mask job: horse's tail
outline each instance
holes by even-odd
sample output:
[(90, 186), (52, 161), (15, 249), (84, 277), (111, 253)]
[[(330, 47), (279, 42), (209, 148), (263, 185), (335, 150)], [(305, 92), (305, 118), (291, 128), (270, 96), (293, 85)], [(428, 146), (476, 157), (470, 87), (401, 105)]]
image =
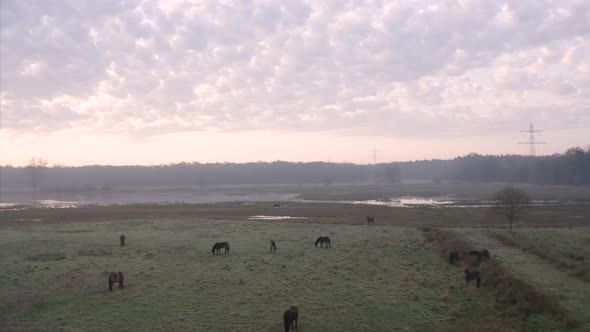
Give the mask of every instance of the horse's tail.
[(288, 316), (288, 312), (285, 312), (284, 315), (284, 326), (285, 332), (288, 332), (290, 327), (290, 320)]

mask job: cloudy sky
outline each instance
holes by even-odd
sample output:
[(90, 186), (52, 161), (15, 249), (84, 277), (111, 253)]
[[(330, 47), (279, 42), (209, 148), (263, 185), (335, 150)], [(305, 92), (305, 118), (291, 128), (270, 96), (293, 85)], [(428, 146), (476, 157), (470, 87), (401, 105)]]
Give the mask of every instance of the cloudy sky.
[(568, 147), (590, 145), (590, 1), (485, 1), (289, 1), (39, 1), (1, 0), (1, 9), (1, 95), (0, 164), (24, 165), (32, 155), (48, 159), (51, 164), (156, 164), (183, 161), (253, 161), (264, 160), (368, 162), (374, 146), (380, 161), (445, 158), (472, 152), (501, 154), (527, 152), (527, 146), (516, 143), (527, 139), (521, 132), (532, 122), (543, 131), (541, 139), (549, 143), (538, 147), (540, 154), (562, 152)]

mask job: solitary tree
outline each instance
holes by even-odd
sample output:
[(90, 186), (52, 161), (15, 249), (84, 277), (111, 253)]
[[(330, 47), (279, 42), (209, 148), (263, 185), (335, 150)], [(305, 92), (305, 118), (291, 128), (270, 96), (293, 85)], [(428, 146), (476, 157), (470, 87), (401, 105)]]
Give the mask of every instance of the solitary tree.
[(495, 193), (493, 197), (495, 212), (508, 218), (509, 224), (509, 230), (511, 233), (514, 220), (520, 218), (526, 211), (530, 204), (529, 196), (523, 190), (512, 187), (507, 187)]
[(27, 167), (29, 169), (31, 177), (31, 184), (34, 190), (38, 189), (40, 187), (42, 179), (42, 171), (48, 166), (48, 161), (44, 159), (34, 157), (29, 160)]

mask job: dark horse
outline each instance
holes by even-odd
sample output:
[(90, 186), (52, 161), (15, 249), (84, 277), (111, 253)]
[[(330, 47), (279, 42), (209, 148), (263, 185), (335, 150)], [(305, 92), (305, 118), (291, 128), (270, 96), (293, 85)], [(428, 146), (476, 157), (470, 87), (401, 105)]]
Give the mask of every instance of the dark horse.
[(124, 287), (123, 283), (124, 279), (123, 273), (119, 271), (118, 273), (114, 272), (110, 272), (108, 278), (108, 282), (109, 290), (112, 291), (113, 291), (113, 285), (118, 282), (119, 284), (119, 288), (124, 288)]
[(276, 203), (272, 206), (275, 208), (280, 208), (280, 204), (278, 203)]
[(297, 307), (293, 306), (292, 305), (289, 309), (284, 312), (283, 317), (285, 332), (289, 332), (289, 329), (297, 329), (298, 311)]
[(450, 264), (454, 264), (455, 262), (459, 260), (459, 253), (456, 251), (451, 251), (449, 255), (449, 262)]
[(316, 248), (319, 243), (321, 247), (324, 247), (324, 243), (326, 246), (326, 248), (330, 248), (331, 246), (330, 238), (326, 236), (327, 237), (319, 237), (315, 242), (315, 246)]
[(485, 249), (480, 251), (474, 250), (469, 252), (469, 255), (472, 256), (476, 256), (478, 260), (486, 260), (490, 258), (490, 255), (488, 250)]
[(274, 240), (270, 240), (270, 251), (273, 252), (273, 251), (276, 252), (277, 248), (276, 249), (276, 244)]
[(477, 288), (480, 288), (481, 276), (479, 271), (471, 271), (465, 270), (464, 273), (466, 282), (466, 286), (470, 286), (469, 285), (472, 280), (476, 280), (477, 284)]
[(228, 254), (230, 250), (230, 247), (228, 242), (217, 242), (219, 243), (215, 243), (211, 250), (212, 254), (221, 254), (221, 249), (224, 249), (224, 254)]
[(126, 240), (126, 236), (123, 234), (121, 235), (120, 236), (120, 246), (123, 247), (126, 245), (125, 240)]
[(371, 216), (367, 216), (367, 224), (371, 224), (372, 222), (374, 225), (375, 219), (375, 218)]

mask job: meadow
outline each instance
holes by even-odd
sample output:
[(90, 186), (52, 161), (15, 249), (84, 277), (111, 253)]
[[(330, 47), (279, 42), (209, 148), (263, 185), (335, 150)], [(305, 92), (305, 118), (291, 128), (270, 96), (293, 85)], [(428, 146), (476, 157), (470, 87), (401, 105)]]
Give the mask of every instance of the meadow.
[[(246, 205), (235, 203), (208, 204), (92, 206), (68, 209), (41, 209), (3, 210), (0, 215), (0, 331), (282, 331), (282, 312), (292, 305), (300, 307), (299, 331), (590, 331), (590, 311), (585, 303), (590, 294), (590, 284), (534, 253), (503, 243), (492, 234), (507, 234), (503, 220), (481, 208), (398, 208), (345, 204), (288, 202), (275, 209), (269, 202)], [(567, 322), (552, 314), (518, 312), (513, 306), (498, 299), (497, 290), (484, 280), (481, 288), (465, 287), (462, 265), (450, 265), (442, 249), (425, 238), (424, 230), (430, 228), (451, 231), (474, 248), (490, 250), (492, 258), (507, 272), (551, 298), (568, 316)], [(588, 206), (535, 207), (518, 225), (516, 233), (565, 256), (574, 251), (579, 256), (569, 259), (579, 266), (587, 266), (590, 231), (587, 227)], [(126, 288), (108, 292), (107, 275), (108, 271), (124, 271)], [(212, 256), (210, 246), (219, 241), (228, 241), (232, 247), (229, 255)], [(303, 218), (281, 221), (247, 220), (252, 215), (295, 215)], [(332, 249), (314, 247), (314, 239), (325, 235), (332, 239)], [(278, 253), (269, 253), (269, 239), (277, 241)], [(366, 215), (376, 215), (376, 225), (366, 225)], [(119, 234), (127, 235), (127, 246), (119, 247)]]

